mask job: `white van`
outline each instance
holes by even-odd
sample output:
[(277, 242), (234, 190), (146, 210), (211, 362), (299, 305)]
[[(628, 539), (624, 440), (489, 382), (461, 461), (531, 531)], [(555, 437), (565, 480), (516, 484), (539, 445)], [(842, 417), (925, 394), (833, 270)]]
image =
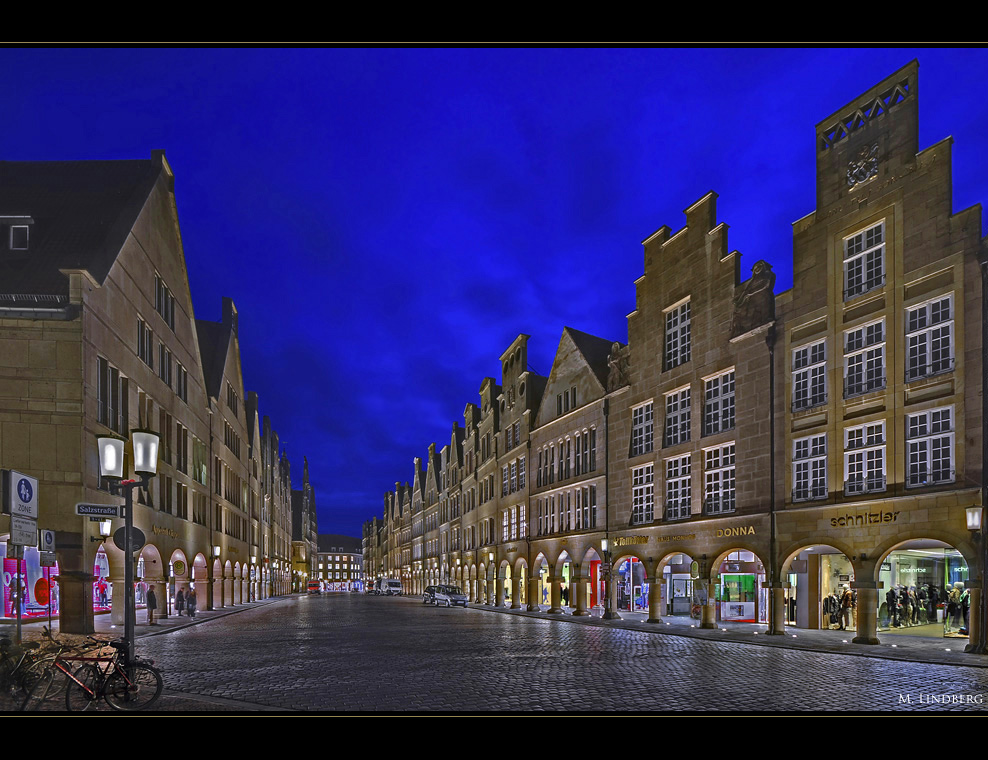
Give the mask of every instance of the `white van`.
[(379, 585), (379, 594), (388, 595), (403, 595), (403, 589), (401, 581), (396, 579), (382, 579), (378, 581)]

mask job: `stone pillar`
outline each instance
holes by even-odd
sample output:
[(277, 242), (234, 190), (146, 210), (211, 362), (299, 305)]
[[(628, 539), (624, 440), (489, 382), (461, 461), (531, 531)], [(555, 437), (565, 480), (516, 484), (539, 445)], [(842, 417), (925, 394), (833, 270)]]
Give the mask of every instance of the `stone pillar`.
[(571, 615), (578, 616), (589, 616), (590, 612), (587, 610), (586, 599), (586, 589), (587, 587), (586, 578), (579, 574), (571, 575), (570, 584), (571, 592), (575, 608)]
[(504, 606), (504, 578), (499, 569), (495, 569), (495, 591), (494, 600), (495, 606), (500, 608)]
[(618, 582), (612, 573), (608, 573), (606, 577), (607, 595), (607, 603), (603, 619), (622, 619), (617, 608), (617, 592)]
[(168, 585), (165, 579), (159, 578), (157, 579), (148, 580), (149, 585), (153, 586), (157, 603), (157, 608), (154, 613), (154, 620), (169, 618), (168, 609)]
[(561, 599), (561, 578), (557, 577), (553, 570), (549, 577), (550, 581), (550, 608), (547, 613), (556, 614), (562, 614)]
[(513, 609), (521, 609), (520, 593), (521, 579), (520, 575), (517, 574), (512, 577), (511, 584), (512, 582), (512, 596), (510, 608)]
[(531, 569), (531, 574), (527, 586), (527, 610), (536, 612), (541, 611), (539, 604), (539, 568), (537, 567)]
[[(662, 613), (661, 607), (662, 593), (662, 582), (651, 582), (649, 590), (649, 616), (646, 622), (651, 623), (662, 623), (661, 615)], [(653, 578), (661, 579), (661, 575), (655, 574)]]
[(57, 560), (59, 564), (59, 575), (57, 579), (59, 598), (59, 631), (63, 633), (88, 634), (94, 633), (93, 591), (95, 552), (94, 547), (99, 546), (89, 541), (87, 536), (80, 532), (56, 531)]
[(969, 591), (969, 600), (970, 604), (968, 618), (969, 644), (965, 647), (965, 651), (970, 651), (978, 646), (980, 640), (981, 624), (981, 617), (980, 612), (982, 600), (982, 590), (980, 581), (974, 580), (970, 580), (965, 583)]
[(857, 592), (857, 602), (856, 606), (857, 620), (857, 635), (852, 639), (852, 643), (872, 645), (881, 643), (877, 637), (878, 599), (878, 592), (883, 584), (872, 581), (855, 581), (850, 584)]
[(769, 608), (770, 623), (767, 634), (772, 635), (785, 635), (785, 602), (786, 590), (792, 585), (786, 582), (765, 583), (769, 589), (770, 599), (770, 610)]
[(717, 629), (716, 610), (716, 583), (712, 580), (708, 580), (707, 589), (707, 598), (706, 603), (702, 608), (700, 628), (705, 629)]
[(112, 585), (111, 596), (111, 621), (114, 625), (119, 626), (125, 625), (126, 586), (123, 576), (118, 577), (111, 575), (108, 579)]
[[(93, 584), (95, 579), (91, 572), (61, 570), (58, 577), (59, 601), (59, 633), (88, 634), (95, 633), (93, 606)], [(120, 606), (123, 609), (123, 601), (121, 597)]]

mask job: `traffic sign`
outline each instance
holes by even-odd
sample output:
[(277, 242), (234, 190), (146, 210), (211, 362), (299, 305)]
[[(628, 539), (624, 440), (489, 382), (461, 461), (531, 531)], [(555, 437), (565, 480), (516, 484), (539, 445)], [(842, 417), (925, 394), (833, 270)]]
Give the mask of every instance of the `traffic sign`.
[[(133, 526), (130, 531), (131, 533), (131, 544), (130, 553), (138, 552), (146, 543), (146, 535), (139, 529)], [(120, 527), (113, 535), (114, 544), (122, 551), (126, 551), (125, 537), (126, 531), (126, 527)]]
[(34, 520), (38, 520), (38, 480), (14, 470), (4, 471), (4, 503), (5, 511), (12, 515), (16, 515)]
[(81, 516), (97, 517), (102, 519), (119, 517), (120, 505), (93, 504), (87, 503), (76, 503), (75, 510), (76, 515)]
[(37, 546), (38, 540), (38, 530), (37, 521), (33, 519), (12, 514), (10, 518), (11, 537), (10, 538), (11, 543), (23, 546)]
[(41, 529), (39, 537), (38, 551), (55, 553), (55, 531), (51, 530)]

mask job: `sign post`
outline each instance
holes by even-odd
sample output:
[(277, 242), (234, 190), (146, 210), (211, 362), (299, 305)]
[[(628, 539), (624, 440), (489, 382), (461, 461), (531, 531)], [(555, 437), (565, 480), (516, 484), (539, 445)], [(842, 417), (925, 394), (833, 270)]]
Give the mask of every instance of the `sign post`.
[(22, 640), (22, 619), (21, 615), (22, 597), (26, 591), (21, 578), (21, 563), (23, 559), (23, 546), (38, 546), (38, 480), (32, 477), (14, 470), (2, 470), (2, 475), (3, 511), (10, 515), (10, 542), (17, 556), (17, 566), (15, 592), (16, 616), (16, 640), (19, 645)]

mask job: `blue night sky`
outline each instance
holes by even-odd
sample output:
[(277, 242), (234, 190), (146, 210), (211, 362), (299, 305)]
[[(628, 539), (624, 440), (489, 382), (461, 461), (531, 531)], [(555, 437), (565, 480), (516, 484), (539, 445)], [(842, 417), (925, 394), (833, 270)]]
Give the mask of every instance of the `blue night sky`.
[(320, 532), (359, 536), (362, 522), (382, 513), (383, 493), (413, 476), (412, 459), (444, 445), (486, 375), (500, 380), (499, 356), (519, 333), (529, 334), (530, 369), (547, 376), (564, 326), (626, 343), (626, 315), (634, 309), (634, 282), (643, 272), (641, 240), (664, 224), (676, 231), (686, 223), (683, 210), (711, 189), (718, 193), (718, 220), (730, 225), (729, 246), (742, 252), (742, 277), (762, 257), (774, 265), (778, 293), (792, 286), (791, 223), (814, 210), (815, 125), (915, 57), (920, 62), (920, 148), (954, 137), (954, 211), (988, 201), (988, 99), (983, 98), (988, 49), (686, 49), (0, 49), (0, 68), (7, 72), (0, 143), (4, 160), (148, 159), (152, 149), (164, 149), (176, 176), (176, 195), (196, 317), (219, 321), (222, 296), (232, 296), (239, 310), (244, 382), (278, 431), (299, 479), (304, 454), (316, 490)]

